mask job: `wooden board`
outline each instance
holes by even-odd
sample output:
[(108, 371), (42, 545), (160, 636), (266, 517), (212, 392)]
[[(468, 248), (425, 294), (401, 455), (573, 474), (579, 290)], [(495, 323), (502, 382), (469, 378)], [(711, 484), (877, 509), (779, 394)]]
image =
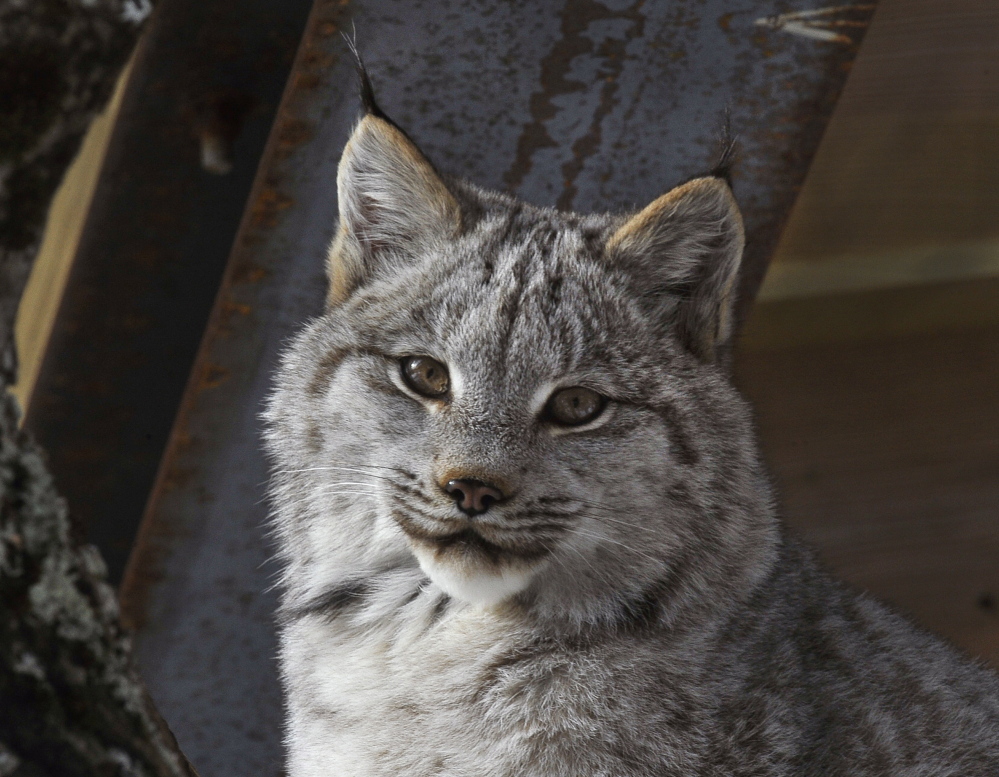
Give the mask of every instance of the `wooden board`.
[(999, 665), (999, 325), (975, 329), (874, 340), (837, 342), (741, 353), (737, 365), (739, 383), (756, 407), (765, 454), (775, 475), (788, 521), (843, 577), (899, 605), (924, 624)]
[(738, 382), (757, 407), (765, 452), (775, 474), (788, 520), (841, 576), (899, 605), (925, 624), (999, 667), (999, 216), (999, 4), (991, 0), (882, 0), (787, 228), (770, 275), (745, 330), (736, 359)]

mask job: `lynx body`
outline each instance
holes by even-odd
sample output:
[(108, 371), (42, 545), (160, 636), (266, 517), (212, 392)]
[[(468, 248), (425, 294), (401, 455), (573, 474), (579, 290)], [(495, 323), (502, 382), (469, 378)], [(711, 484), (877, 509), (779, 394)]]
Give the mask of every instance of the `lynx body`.
[(438, 775), (508, 777), (699, 775), (999, 775), (999, 679), (874, 601), (833, 582), (781, 528), (747, 408), (729, 381), (723, 357), (743, 241), (740, 216), (726, 182), (710, 175), (679, 186), (636, 214), (582, 216), (541, 209), (441, 176), (371, 101), (344, 152), (338, 179), (341, 226), (330, 254), (329, 307), (298, 336), (285, 355), (266, 417), (283, 586), (281, 663), (288, 699), (289, 776)]

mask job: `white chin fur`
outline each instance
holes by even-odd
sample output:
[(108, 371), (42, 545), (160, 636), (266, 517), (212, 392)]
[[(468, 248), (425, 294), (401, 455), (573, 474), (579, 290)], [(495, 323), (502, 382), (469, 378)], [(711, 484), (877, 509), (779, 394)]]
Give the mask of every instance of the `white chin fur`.
[(529, 567), (512, 568), (508, 567), (495, 571), (487, 569), (475, 570), (463, 570), (436, 562), (428, 552), (414, 547), (414, 553), (422, 569), (434, 583), (450, 596), (470, 604), (481, 606), (489, 606), (497, 604), (522, 591), (528, 586), (535, 570)]

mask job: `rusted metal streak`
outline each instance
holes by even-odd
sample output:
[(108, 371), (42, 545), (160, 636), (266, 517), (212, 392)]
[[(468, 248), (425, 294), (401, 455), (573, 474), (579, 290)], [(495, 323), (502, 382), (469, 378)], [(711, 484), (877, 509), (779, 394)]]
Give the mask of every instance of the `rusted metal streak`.
[[(556, 146), (545, 125), (559, 112), (552, 98), (587, 89), (588, 83), (568, 77), (572, 62), (577, 57), (596, 52), (606, 63), (606, 71), (599, 76), (606, 82), (601, 88), (600, 108), (594, 114), (588, 133), (573, 144), (574, 159), (563, 166), (565, 188), (558, 201), (559, 207), (571, 209), (574, 178), (581, 168), (583, 158), (594, 151), (599, 141), (600, 119), (608, 113), (621, 69), (625, 46), (630, 39), (641, 36), (645, 20), (640, 12), (645, 0), (640, 0), (628, 8), (616, 11), (594, 0), (568, 0), (559, 14), (561, 37), (540, 62), (540, 82), (542, 88), (531, 95), (530, 104), (531, 122), (524, 126), (518, 139), (516, 158), (502, 179), (508, 189), (516, 190), (530, 170), (533, 153), (540, 148)], [(624, 39), (608, 38), (600, 45), (584, 34), (593, 21), (628, 19), (630, 25)]]

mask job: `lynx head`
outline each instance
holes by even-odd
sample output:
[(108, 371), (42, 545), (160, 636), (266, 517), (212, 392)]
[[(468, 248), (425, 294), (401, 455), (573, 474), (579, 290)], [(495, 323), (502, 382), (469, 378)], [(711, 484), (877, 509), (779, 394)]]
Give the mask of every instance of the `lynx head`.
[(378, 583), (379, 576), (406, 568), (422, 587), (477, 606), (511, 605), (541, 617), (574, 619), (577, 623), (678, 612), (702, 602), (739, 597), (768, 566), (776, 530), (746, 408), (730, 384), (721, 356), (730, 336), (733, 296), (743, 245), (742, 221), (729, 187), (718, 177), (700, 177), (673, 189), (633, 215), (583, 215), (546, 210), (439, 175), (415, 145), (370, 102), (344, 151), (338, 172), (340, 227), (329, 255), (328, 308), (301, 333), (286, 354), (267, 413), (267, 442), (275, 464), (276, 523), (285, 569), (286, 601), (304, 602)]

